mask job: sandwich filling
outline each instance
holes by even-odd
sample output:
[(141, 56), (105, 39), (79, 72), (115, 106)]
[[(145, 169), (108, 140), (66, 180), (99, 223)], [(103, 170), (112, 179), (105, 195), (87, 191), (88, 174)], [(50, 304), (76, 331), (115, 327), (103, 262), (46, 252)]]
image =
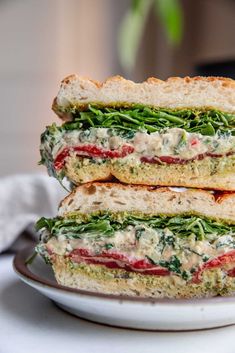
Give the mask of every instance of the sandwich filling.
[(176, 216), (172, 217), (151, 215), (146, 215), (139, 213), (116, 213), (100, 212), (87, 215), (76, 213), (67, 214), (65, 218), (60, 217), (52, 219), (41, 218), (37, 223), (37, 229), (41, 231), (41, 239), (36, 249), (45, 259), (53, 264), (53, 255), (65, 256), (69, 260), (72, 267), (82, 263), (111, 268), (117, 268), (137, 272), (144, 275), (168, 276), (173, 274), (193, 283), (200, 282), (201, 275), (205, 269), (223, 268), (225, 275), (235, 276), (235, 225), (230, 225), (204, 217), (190, 216)]
[(176, 110), (158, 109), (142, 106), (135, 106), (127, 108), (108, 108), (98, 109), (92, 106), (88, 106), (87, 111), (79, 111), (74, 108), (68, 108), (73, 120), (65, 123), (59, 127), (54, 124), (48, 127), (41, 137), (41, 163), (46, 165), (50, 174), (59, 178), (63, 177), (67, 161), (72, 157), (89, 159), (89, 163), (100, 164), (107, 161), (114, 163), (117, 159), (124, 162), (130, 159), (140, 163), (171, 164), (184, 164), (206, 158), (223, 158), (235, 154), (235, 115), (213, 110), (194, 110), (190, 109)]

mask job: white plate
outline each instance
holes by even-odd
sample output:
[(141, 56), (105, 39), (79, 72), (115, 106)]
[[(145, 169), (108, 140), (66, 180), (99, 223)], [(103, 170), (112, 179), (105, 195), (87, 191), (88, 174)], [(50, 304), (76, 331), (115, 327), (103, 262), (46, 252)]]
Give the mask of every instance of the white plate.
[(26, 261), (33, 252), (33, 248), (29, 248), (17, 254), (14, 260), (14, 267), (16, 272), (20, 279), (54, 301), (58, 306), (71, 313), (82, 318), (104, 324), (122, 327), (150, 330), (192, 330), (219, 327), (235, 323), (235, 297), (219, 297), (207, 299), (195, 300), (154, 300), (143, 298), (135, 298), (110, 295), (98, 294), (82, 290), (77, 290), (58, 285), (55, 280), (51, 269), (38, 255), (31, 264), (26, 265)]

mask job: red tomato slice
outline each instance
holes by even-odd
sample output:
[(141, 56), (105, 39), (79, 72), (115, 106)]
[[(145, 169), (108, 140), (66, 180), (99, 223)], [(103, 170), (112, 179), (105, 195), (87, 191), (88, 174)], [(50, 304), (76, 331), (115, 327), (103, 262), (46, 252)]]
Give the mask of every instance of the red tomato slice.
[(90, 157), (111, 158), (122, 158), (134, 152), (134, 147), (127, 145), (123, 145), (120, 149), (116, 150), (106, 150), (101, 148), (94, 145), (82, 145), (84, 146), (68, 147), (64, 148), (56, 157), (54, 163), (54, 167), (56, 170), (60, 170), (64, 166), (66, 157), (69, 156), (70, 152), (74, 152), (79, 156)]
[(146, 275), (151, 275), (166, 276), (170, 274), (168, 270), (163, 268), (160, 268), (149, 270), (138, 271), (132, 267), (126, 264), (123, 264), (122, 266), (118, 264), (114, 261), (100, 261), (92, 259), (89, 259), (84, 262), (91, 264), (101, 265), (105, 266), (109, 268), (116, 269), (125, 269), (126, 271), (133, 272), (138, 272), (139, 274)]
[(235, 250), (232, 250), (227, 253), (222, 255), (221, 255), (214, 259), (208, 261), (202, 265), (194, 275), (193, 280), (194, 283), (196, 283), (200, 282), (200, 277), (203, 271), (207, 269), (218, 268), (216, 267), (221, 267), (224, 265), (235, 262)]
[(82, 257), (90, 257), (103, 258), (101, 257), (109, 258), (117, 260), (124, 261), (122, 260), (128, 261), (127, 257), (120, 253), (111, 251), (104, 251), (101, 253), (97, 255), (93, 253), (87, 249), (81, 248), (80, 248), (72, 251), (70, 254), (71, 257), (74, 256), (78, 255)]
[[(70, 253), (69, 257), (75, 262), (79, 262), (83, 261), (90, 264), (96, 264), (103, 265), (110, 268), (115, 268), (124, 269), (128, 271), (137, 272), (143, 274), (155, 275), (164, 276), (171, 274), (167, 269), (151, 264), (148, 260), (144, 259), (140, 260), (132, 259), (129, 258), (123, 254), (116, 252), (111, 252), (105, 251), (98, 255), (94, 254), (86, 249), (75, 249)], [(105, 260), (103, 259), (111, 259), (109, 260)]]

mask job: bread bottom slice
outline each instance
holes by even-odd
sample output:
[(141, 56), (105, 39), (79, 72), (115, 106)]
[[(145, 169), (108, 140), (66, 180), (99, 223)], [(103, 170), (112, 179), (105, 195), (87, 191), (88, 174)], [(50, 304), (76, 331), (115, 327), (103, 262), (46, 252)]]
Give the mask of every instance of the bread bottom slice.
[(131, 272), (120, 269), (109, 269), (102, 265), (95, 265), (82, 263), (78, 264), (72, 262), (67, 258), (56, 254), (53, 258), (52, 264), (57, 282), (61, 285), (73, 288), (85, 290), (98, 293), (136, 297), (157, 298), (183, 299), (198, 298), (203, 298), (217, 296), (227, 296), (235, 294), (235, 277), (230, 277), (226, 275), (225, 269), (219, 268), (204, 271), (200, 283), (189, 283), (175, 275), (164, 276), (148, 275), (143, 275), (136, 272)]
[(117, 183), (96, 182), (81, 185), (74, 189), (72, 193), (67, 196), (60, 204), (58, 214), (61, 217), (65, 217), (70, 213), (76, 211), (84, 214), (101, 211), (118, 212), (140, 212), (147, 215), (150, 214), (170, 216), (181, 215), (197, 215), (223, 221), (235, 224), (235, 193), (227, 192), (213, 192), (205, 190), (197, 189), (163, 187), (132, 185)]
[(74, 156), (67, 159), (66, 163), (65, 174), (73, 183), (78, 184), (101, 180), (110, 180), (114, 177), (123, 183), (144, 185), (161, 186), (173, 186), (201, 188), (207, 188), (211, 189), (235, 191), (235, 155), (215, 158), (207, 157), (201, 160), (196, 160), (183, 164), (160, 164), (142, 163), (133, 158), (129, 157), (117, 159), (111, 161), (109, 160), (96, 163), (92, 159), (78, 157)]

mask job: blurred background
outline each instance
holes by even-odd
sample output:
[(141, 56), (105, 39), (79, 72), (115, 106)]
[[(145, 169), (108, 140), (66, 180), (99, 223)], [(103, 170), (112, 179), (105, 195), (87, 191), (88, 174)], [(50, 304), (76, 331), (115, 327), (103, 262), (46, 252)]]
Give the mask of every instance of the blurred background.
[(38, 150), (40, 134), (46, 125), (58, 120), (50, 109), (52, 101), (58, 90), (61, 79), (67, 75), (74, 73), (102, 81), (109, 76), (119, 74), (137, 81), (142, 81), (151, 75), (164, 79), (169, 76), (202, 75), (215, 75), (235, 77), (235, 0), (181, 0), (176, 1), (156, 0), (157, 4), (150, 0), (137, 1), (117, 0), (0, 0), (0, 93), (1, 115), (0, 140), (0, 176), (26, 172), (45, 172), (44, 168), (36, 165), (40, 158)]

